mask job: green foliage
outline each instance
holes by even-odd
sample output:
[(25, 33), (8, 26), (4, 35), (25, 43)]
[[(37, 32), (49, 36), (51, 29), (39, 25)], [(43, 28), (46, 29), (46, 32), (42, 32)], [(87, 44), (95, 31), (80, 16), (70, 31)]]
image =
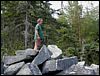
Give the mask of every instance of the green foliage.
[[(34, 28), (37, 23), (37, 19), (41, 17), (44, 21), (42, 26), (43, 30), (44, 31), (46, 32), (45, 36), (45, 40), (47, 44), (47, 45), (54, 44), (58, 46), (63, 52), (63, 55), (68, 56), (77, 56), (80, 61), (80, 57), (84, 57), (83, 61), (84, 60), (85, 60), (87, 64), (96, 63), (94, 64), (99, 64), (99, 7), (97, 6), (95, 7), (91, 5), (91, 9), (90, 10), (87, 8), (86, 12), (85, 12), (82, 7), (84, 6), (78, 4), (78, 1), (68, 1), (68, 7), (65, 6), (66, 12), (60, 11), (61, 15), (60, 14), (58, 19), (55, 19), (51, 17), (52, 13), (54, 13), (54, 10), (50, 8), (50, 4), (49, 1), (1, 1), (1, 12), (2, 10), (1, 17), (1, 34), (2, 44), (3, 42), (1, 49), (1, 57), (5, 54), (10, 55), (14, 55), (16, 50), (23, 49), (25, 49), (25, 28), (26, 22), (28, 26), (27, 28), (28, 30), (28, 39), (27, 44), (28, 44), (27, 48), (32, 48), (33, 46), (32, 44), (34, 36)], [(27, 20), (26, 18), (27, 16)], [(84, 50), (83, 48), (84, 46)]]
[(85, 45), (85, 51), (86, 49), (85, 54), (85, 59), (86, 63), (90, 65), (91, 63), (98, 64), (99, 64), (99, 50), (97, 49), (99, 45), (99, 44), (95, 42), (91, 42), (91, 43)]
[(66, 52), (66, 53), (68, 56), (72, 56), (75, 55), (76, 52), (75, 49), (76, 48), (70, 47), (69, 46)]
[(27, 19), (28, 17), (27, 21), (29, 26), (28, 29), (28, 46), (26, 46), (32, 48), (33, 46), (32, 44), (34, 36), (34, 30), (33, 30), (36, 24), (36, 20), (41, 16), (44, 20), (44, 26), (43, 24), (44, 28), (45, 28), (47, 24), (46, 23), (50, 24), (49, 23), (49, 19), (52, 20), (53, 20), (53, 19), (50, 13), (50, 9), (48, 1), (42, 2), (44, 1), (2, 1), (1, 3), (2, 7), (1, 5), (2, 9), (1, 10), (2, 12), (1, 17), (2, 15), (1, 23), (2, 21), (1, 31), (1, 35), (3, 43), (2, 48), (4, 49), (0, 50), (3, 52), (5, 49), (5, 53), (7, 53), (9, 55), (14, 54), (15, 50), (21, 49), (25, 49), (24, 41), (25, 39), (24, 35), (25, 27), (26, 11), (27, 13)]
[[(57, 20), (60, 25), (58, 29), (57, 30), (58, 33), (57, 44), (63, 51), (63, 54), (68, 56), (72, 56), (74, 55), (78, 56), (79, 61), (82, 58), (80, 57), (84, 57), (83, 60), (85, 60), (87, 64), (89, 64), (93, 63), (98, 64), (99, 60), (98, 61), (99, 57), (98, 51), (96, 51), (99, 46), (99, 42), (98, 44), (99, 38), (99, 33), (97, 32), (99, 32), (98, 15), (99, 17), (98, 13), (99, 13), (98, 11), (98, 6), (96, 6), (97, 8), (93, 7), (88, 11), (84, 13), (83, 17), (81, 17), (83, 9), (82, 10), (82, 5), (78, 5), (77, 1), (69, 1), (69, 4), (68, 9), (66, 6), (66, 13), (67, 11), (66, 15), (64, 12), (62, 15), (61, 14)], [(80, 19), (80, 20), (77, 19), (81, 18)], [(84, 50), (83, 48), (84, 46)]]

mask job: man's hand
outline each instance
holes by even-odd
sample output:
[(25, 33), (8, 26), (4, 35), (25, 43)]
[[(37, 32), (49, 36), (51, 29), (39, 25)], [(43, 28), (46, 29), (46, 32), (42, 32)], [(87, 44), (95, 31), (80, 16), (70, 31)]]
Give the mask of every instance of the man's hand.
[(39, 35), (37, 38), (40, 39)]

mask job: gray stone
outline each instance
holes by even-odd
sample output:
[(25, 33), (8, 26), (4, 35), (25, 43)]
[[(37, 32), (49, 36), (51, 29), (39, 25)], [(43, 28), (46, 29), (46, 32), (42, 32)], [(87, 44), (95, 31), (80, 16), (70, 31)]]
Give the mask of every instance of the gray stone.
[(49, 60), (44, 63), (42, 71), (43, 74), (46, 73), (53, 71), (56, 71), (57, 69), (57, 64), (56, 60), (52, 60), (54, 59), (50, 60)]
[(22, 55), (31, 56), (35, 56), (37, 53), (38, 52), (30, 48), (29, 48), (25, 50), (20, 50), (16, 51), (16, 55)]
[(51, 52), (47, 49), (45, 45), (43, 45), (38, 54), (34, 59), (32, 62), (32, 64), (37, 64), (37, 65), (41, 64), (51, 57)]
[(29, 67), (29, 63), (28, 63), (24, 65), (19, 71), (16, 75), (32, 75), (32, 73)]
[(51, 58), (57, 58), (61, 56), (62, 52), (61, 48), (60, 50), (56, 45), (48, 45), (48, 48), (51, 53), (52, 53)]
[(21, 63), (18, 63), (11, 65), (4, 71), (4, 75), (12, 75), (16, 74), (19, 69), (26, 63), (23, 62), (19, 62)]
[(76, 72), (69, 72), (68, 76), (69, 75), (76, 75)]
[(56, 71), (60, 70), (58, 71), (67, 69), (74, 64), (77, 64), (78, 60), (77, 61), (77, 57), (73, 56), (75, 57), (64, 58), (62, 59), (50, 60), (46, 61), (43, 66), (42, 73), (44, 73), (42, 74), (47, 73), (51, 71)]
[(72, 65), (72, 66), (64, 70), (57, 74), (58, 75), (75, 75), (77, 73), (73, 71), (75, 67), (75, 64)]
[[(95, 75), (95, 73), (93, 69), (89, 67), (85, 66), (83, 66), (84, 64), (84, 62), (80, 62), (77, 64), (75, 64), (68, 68), (69, 69), (64, 70), (57, 74), (58, 75)], [(80, 66), (80, 64), (81, 64), (81, 65)]]
[(3, 74), (2, 74), (0, 75), (5, 75)]
[(76, 56), (71, 57), (67, 58), (67, 57), (62, 59), (58, 59), (57, 62), (57, 66), (59, 66), (58, 69), (60, 70), (64, 70), (68, 68), (74, 64), (77, 64), (78, 62), (78, 60)]
[(90, 67), (93, 69), (94, 69), (94, 70), (97, 76), (98, 74), (99, 76), (99, 65), (93, 64), (92, 63)]
[(1, 64), (1, 74), (4, 74), (4, 66), (2, 65), (4, 65), (2, 61)]
[(14, 53), (17, 55), (21, 55), (25, 54), (25, 50), (18, 50)]
[(81, 61), (76, 64), (81, 67), (85, 66), (85, 61)]
[(3, 65), (4, 67), (4, 72), (9, 66), (5, 64)]
[(37, 65), (29, 63), (28, 63), (24, 65), (16, 75), (42, 75), (42, 74)]
[(28, 57), (25, 55), (21, 55), (19, 56), (5, 56), (4, 59), (4, 64), (9, 65), (14, 64), (12, 63), (20, 62), (26, 59), (30, 59), (30, 57)]
[(36, 64), (30, 64), (29, 67), (33, 75), (42, 75), (42, 74), (40, 70)]
[[(82, 75), (96, 75), (95, 71), (91, 68), (90, 67), (86, 67), (86, 66), (82, 69), (82, 71), (80, 72)], [(83, 74), (82, 73), (83, 73)]]
[(76, 75), (95, 75), (95, 72), (92, 68), (84, 66), (82, 67), (78, 65), (76, 65), (74, 71), (75, 73), (76, 71)]

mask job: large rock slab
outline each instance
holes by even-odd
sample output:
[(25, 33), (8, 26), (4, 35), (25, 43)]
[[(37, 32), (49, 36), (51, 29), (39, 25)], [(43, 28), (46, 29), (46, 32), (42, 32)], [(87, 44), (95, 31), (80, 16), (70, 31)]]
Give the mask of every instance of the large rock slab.
[(82, 67), (78, 65), (76, 65), (74, 71), (75, 73), (76, 71), (76, 75), (95, 75), (95, 72), (92, 68), (85, 66)]
[(52, 54), (51, 57), (52, 58), (59, 58), (61, 55), (62, 54), (62, 50), (60, 49), (55, 45), (48, 45), (48, 48)]
[(31, 56), (35, 56), (37, 53), (38, 52), (30, 48), (29, 48), (25, 50), (19, 50), (15, 52), (17, 56), (18, 55), (22, 55)]
[(32, 73), (29, 67), (29, 63), (28, 63), (24, 65), (19, 71), (16, 75), (32, 75)]
[(82, 62), (78, 62), (78, 63), (73, 65), (67, 69), (64, 70), (57, 74), (58, 75), (95, 75), (95, 73), (93, 69), (89, 67), (83, 65), (86, 63), (83, 61)]
[(57, 70), (61, 71), (59, 70), (64, 70), (70, 67), (71, 65), (76, 64), (77, 64), (78, 61), (76, 56), (72, 57), (66, 58), (61, 59), (51, 60), (46, 61), (43, 66), (42, 72), (43, 74), (46, 73), (53, 71), (59, 71)]
[(43, 74), (46, 73), (58, 70), (57, 61), (55, 60), (49, 60), (45, 62), (43, 66), (42, 72)]
[(29, 67), (33, 75), (42, 75), (42, 74), (40, 70), (36, 64), (30, 64)]
[(94, 69), (94, 70), (97, 76), (98, 74), (99, 76), (99, 65), (93, 64), (92, 63), (90, 67), (93, 69)]
[(42, 75), (42, 74), (37, 65), (29, 63), (28, 63), (24, 65), (21, 69), (16, 75)]
[(52, 53), (49, 51), (45, 45), (43, 45), (38, 54), (34, 59), (32, 62), (32, 64), (35, 64), (40, 65), (41, 64), (51, 57)]
[(15, 75), (20, 68), (26, 63), (22, 62), (19, 62), (21, 63), (18, 63), (11, 65), (4, 71), (4, 75)]
[(76, 73), (75, 71), (74, 73), (75, 64), (72, 65), (72, 66), (64, 70), (57, 74), (55, 75), (75, 75)]
[[(85, 67), (87, 66), (83, 67), (84, 68), (80, 71), (81, 72), (76, 74), (80, 75), (78, 74), (85, 75), (96, 75), (95, 71), (91, 68), (89, 67)], [(77, 72), (78, 72), (78, 71), (77, 70)]]
[(74, 57), (70, 57), (68, 58), (66, 57), (62, 59), (58, 59), (57, 62), (57, 66), (59, 66), (59, 68), (57, 69), (62, 70), (69, 68), (71, 65), (79, 63), (78, 62), (78, 60), (76, 56), (72, 56)]
[[(4, 71), (10, 66), (5, 64), (3, 66), (3, 73), (4, 75)], [(1, 68), (2, 68), (2, 67), (1, 66)]]
[(20, 62), (26, 59), (30, 59), (32, 57), (28, 57), (25, 55), (22, 55), (18, 56), (5, 56), (3, 62), (4, 60), (4, 64), (9, 65), (13, 64), (14, 63)]
[(1, 62), (1, 74), (4, 74), (4, 64), (5, 63)]
[(83, 67), (85, 66), (85, 61), (81, 61), (77, 63), (78, 66)]
[(76, 72), (72, 71), (73, 72), (69, 72), (68, 75), (76, 75)]

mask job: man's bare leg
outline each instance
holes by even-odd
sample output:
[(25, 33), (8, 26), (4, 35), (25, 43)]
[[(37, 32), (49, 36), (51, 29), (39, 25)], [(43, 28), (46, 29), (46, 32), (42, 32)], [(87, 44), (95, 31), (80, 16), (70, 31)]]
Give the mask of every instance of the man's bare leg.
[(35, 49), (36, 51), (38, 46), (37, 45), (37, 41), (35, 41), (34, 51)]

